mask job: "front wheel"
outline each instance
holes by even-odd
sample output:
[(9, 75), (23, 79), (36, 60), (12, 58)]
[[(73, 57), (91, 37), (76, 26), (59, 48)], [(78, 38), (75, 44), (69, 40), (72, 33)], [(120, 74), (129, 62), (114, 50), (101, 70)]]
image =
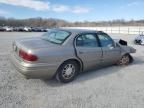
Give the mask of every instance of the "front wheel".
[(125, 54), (127, 55), (123, 55), (120, 60), (119, 60), (117, 64), (120, 65), (128, 65), (129, 64), (131, 60), (129, 59), (131, 59), (130, 56), (131, 55)]
[(141, 39), (139, 44), (142, 45), (143, 45), (143, 43)]
[(78, 66), (76, 62), (74, 61), (69, 61), (64, 63), (63, 63), (58, 70), (57, 74), (56, 75), (56, 79), (61, 82), (66, 83), (73, 81), (77, 74), (79, 69), (78, 70)]

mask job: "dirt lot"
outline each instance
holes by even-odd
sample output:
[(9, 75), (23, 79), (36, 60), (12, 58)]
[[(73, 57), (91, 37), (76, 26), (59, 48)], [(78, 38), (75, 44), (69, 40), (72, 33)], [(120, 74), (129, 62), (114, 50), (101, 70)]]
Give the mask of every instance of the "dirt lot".
[(136, 45), (133, 44), (133, 40), (136, 35), (127, 35), (113, 34), (112, 37), (116, 38), (120, 38), (124, 39), (128, 41), (130, 45), (137, 49), (137, 53), (133, 54), (135, 61), (131, 65), (123, 67), (117, 66), (113, 66), (95, 71), (82, 74), (78, 76), (76, 80), (70, 83), (66, 84), (61, 84), (54, 80), (50, 80), (30, 79), (28, 80), (23, 77), (20, 73), (16, 71), (12, 64), (11, 64), (9, 59), (10, 55), (12, 41), (17, 38), (24, 37), (38, 36), (43, 33), (0, 33), (0, 108), (144, 108), (144, 46)]

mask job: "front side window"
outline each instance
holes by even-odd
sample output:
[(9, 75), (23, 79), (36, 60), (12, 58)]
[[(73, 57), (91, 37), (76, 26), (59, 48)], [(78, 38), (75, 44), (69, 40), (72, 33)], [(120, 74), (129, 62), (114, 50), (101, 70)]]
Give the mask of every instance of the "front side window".
[(102, 34), (97, 34), (100, 41), (102, 47), (114, 47), (114, 42), (113, 41), (110, 37), (110, 36), (104, 33), (100, 33)]
[(95, 36), (95, 34), (83, 34), (79, 36), (76, 40), (76, 46), (83, 47), (98, 47), (98, 42)]
[(50, 30), (42, 36), (42, 40), (43, 39), (56, 44), (61, 44), (67, 39), (70, 34), (70, 33), (65, 31), (59, 30)]

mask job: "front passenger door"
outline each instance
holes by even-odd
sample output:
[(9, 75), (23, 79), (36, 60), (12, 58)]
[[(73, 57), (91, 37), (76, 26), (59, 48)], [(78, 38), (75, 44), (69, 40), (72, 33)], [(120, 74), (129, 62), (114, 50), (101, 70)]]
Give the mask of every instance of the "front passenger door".
[(98, 33), (97, 35), (99, 39), (103, 53), (103, 63), (101, 64), (106, 65), (108, 65), (116, 63), (120, 58), (121, 54), (121, 52), (120, 47), (116, 46), (115, 43), (110, 36), (105, 33)]

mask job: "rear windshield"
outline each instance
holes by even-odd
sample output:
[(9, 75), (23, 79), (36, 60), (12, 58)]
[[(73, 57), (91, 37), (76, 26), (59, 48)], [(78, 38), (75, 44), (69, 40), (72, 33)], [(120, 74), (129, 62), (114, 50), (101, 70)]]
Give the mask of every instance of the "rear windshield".
[(42, 39), (49, 41), (49, 42), (57, 44), (61, 44), (67, 39), (70, 34), (71, 33), (61, 30), (50, 30), (42, 36)]

